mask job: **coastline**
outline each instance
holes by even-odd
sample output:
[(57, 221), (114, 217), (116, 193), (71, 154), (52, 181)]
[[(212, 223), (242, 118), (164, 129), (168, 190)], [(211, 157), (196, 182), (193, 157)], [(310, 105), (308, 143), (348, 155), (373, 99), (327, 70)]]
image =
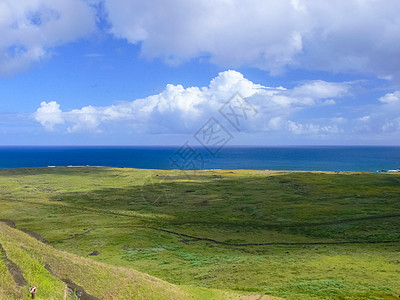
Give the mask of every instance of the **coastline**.
[(341, 147), (337, 146), (279, 147), (226, 147), (214, 152), (204, 148), (198, 147), (189, 148), (168, 146), (150, 147), (70, 147), (0, 147), (0, 169), (64, 166), (68, 167), (85, 166), (171, 170), (169, 169), (196, 170), (231, 170), (235, 169), (304, 171), (359, 172), (372, 172), (387, 170), (396, 170), (400, 165), (400, 147)]
[(26, 171), (33, 170), (43, 169), (41, 170), (50, 169), (66, 169), (111, 169), (133, 171), (144, 171), (165, 172), (180, 173), (185, 172), (194, 174), (199, 172), (200, 173), (214, 172), (217, 173), (235, 173), (235, 172), (244, 174), (247, 173), (256, 173), (261, 174), (266, 173), (270, 174), (277, 173), (281, 174), (294, 173), (328, 174), (394, 174), (399, 173), (400, 175), (400, 170), (390, 170), (383, 172), (381, 172), (378, 170), (374, 172), (368, 171), (354, 171), (350, 170), (346, 171), (306, 170), (287, 170), (283, 169), (277, 170), (263, 170), (242, 168), (238, 169), (212, 169), (192, 170), (170, 169), (145, 168), (125, 167), (111, 166), (107, 166), (75, 165), (66, 165), (64, 166), (51, 166), (29, 167), (4, 168), (0, 168), (0, 173), (3, 171), (10, 171), (17, 170), (19, 171), (28, 170)]

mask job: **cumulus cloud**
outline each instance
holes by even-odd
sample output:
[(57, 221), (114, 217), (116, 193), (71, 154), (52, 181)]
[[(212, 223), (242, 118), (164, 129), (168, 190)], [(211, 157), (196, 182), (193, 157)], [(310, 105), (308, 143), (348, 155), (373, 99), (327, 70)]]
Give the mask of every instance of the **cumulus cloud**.
[(400, 2), (396, 0), (386, 0), (384, 6), (380, 0), (361, 1), (355, 0), (320, 1), (291, 0), (271, 1), (257, 0), (243, 1), (209, 0), (193, 1), (177, 0), (171, 1), (155, 0), (141, 1), (119, 0), (104, 0), (104, 6), (107, 12), (112, 34), (131, 43), (141, 45), (142, 55), (147, 58), (162, 58), (169, 63), (177, 63), (199, 56), (208, 57), (213, 62), (227, 67), (250, 66), (278, 73), (288, 66), (298, 68), (339, 72), (354, 71), (374, 74), (381, 77), (400, 79), (400, 40), (399, 36), (400, 26), (398, 15), (400, 8)]
[(87, 35), (95, 30), (96, 26), (95, 18), (96, 12), (83, 0), (38, 0), (34, 1), (26, 0), (0, 0), (0, 76), (8, 76), (25, 69), (29, 67), (31, 63), (39, 61), (49, 55), (49, 51), (54, 47), (69, 42), (74, 41), (79, 38)]
[[(191, 87), (185, 88), (180, 85), (169, 85), (160, 93), (146, 98), (104, 107), (89, 106), (62, 112), (56, 102), (43, 102), (35, 114), (35, 119), (48, 129), (65, 122), (68, 132), (90, 131), (101, 132), (108, 126), (121, 126), (149, 133), (192, 133), (196, 130), (209, 118), (217, 114), (219, 110), (232, 96), (239, 94), (254, 107), (258, 114), (252, 117), (243, 129), (248, 131), (277, 130), (286, 124), (286, 118), (296, 111), (306, 107), (325, 105), (325, 99), (340, 97), (347, 93), (350, 86), (346, 83), (330, 83), (322, 81), (305, 82), (292, 89), (286, 89), (282, 87), (269, 87), (254, 83), (244, 77), (241, 73), (232, 70), (219, 73), (217, 77), (211, 80), (208, 87)], [(321, 127), (318, 131), (325, 130)], [(294, 124), (289, 128), (294, 128)], [(308, 126), (308, 131), (312, 127)]]
[(51, 101), (47, 103), (46, 102), (42, 102), (37, 110), (34, 115), (34, 119), (42, 125), (46, 130), (51, 131), (53, 130), (55, 125), (62, 124), (64, 123), (64, 119), (62, 115), (62, 111), (59, 107), (61, 106), (54, 101)]

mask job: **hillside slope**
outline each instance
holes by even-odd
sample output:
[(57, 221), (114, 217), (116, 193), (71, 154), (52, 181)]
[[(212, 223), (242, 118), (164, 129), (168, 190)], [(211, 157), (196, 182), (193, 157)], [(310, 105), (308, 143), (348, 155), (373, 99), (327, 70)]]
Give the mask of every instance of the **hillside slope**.
[[(55, 249), (48, 245), (39, 242), (25, 233), (11, 227), (3, 222), (0, 222), (0, 299), (23, 299), (28, 298), (28, 288), (31, 284), (38, 288), (36, 299), (73, 299), (73, 293), (83, 299), (223, 299), (253, 299), (262, 298), (252, 296), (248, 297), (230, 292), (208, 289), (177, 286), (134, 270), (121, 267), (116, 267), (94, 261)], [(261, 299), (270, 299), (266, 296)]]

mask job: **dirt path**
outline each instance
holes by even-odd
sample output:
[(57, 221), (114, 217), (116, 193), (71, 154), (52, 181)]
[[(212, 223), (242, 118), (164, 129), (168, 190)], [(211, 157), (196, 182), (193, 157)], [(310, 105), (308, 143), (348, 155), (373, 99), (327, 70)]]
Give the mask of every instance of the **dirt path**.
[(101, 300), (101, 299), (86, 292), (83, 287), (78, 285), (70, 279), (68, 278), (62, 278), (58, 276), (58, 275), (54, 273), (50, 265), (46, 263), (45, 265), (45, 269), (53, 276), (62, 281), (66, 284), (66, 288), (64, 291), (64, 298), (66, 298), (66, 294), (68, 293), (71, 295), (77, 296), (79, 299), (84, 300)]
[(0, 222), (2, 222), (6, 224), (7, 225), (12, 228), (16, 228), (16, 226), (14, 222), (14, 221), (6, 219), (0, 219)]
[[(27, 234), (41, 242), (47, 244), (49, 244), (49, 242), (39, 234), (29, 230), (25, 229), (18, 229), (19, 230)], [(17, 229), (16, 226), (14, 221), (7, 219), (0, 219), (0, 222), (2, 222), (6, 224), (7, 225), (12, 228)]]
[(23, 274), (20, 268), (12, 261), (7, 257), (7, 254), (5, 250), (1, 244), (0, 245), (0, 252), (1, 258), (5, 263), (14, 281), (17, 285), (22, 287), (27, 286), (28, 283)]

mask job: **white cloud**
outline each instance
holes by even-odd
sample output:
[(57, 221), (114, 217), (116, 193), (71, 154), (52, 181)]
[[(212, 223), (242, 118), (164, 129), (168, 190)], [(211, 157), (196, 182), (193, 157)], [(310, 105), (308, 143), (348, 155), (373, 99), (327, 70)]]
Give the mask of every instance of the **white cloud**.
[[(382, 139), (387, 134), (391, 134), (395, 135), (400, 133), (400, 120), (399, 116), (400, 108), (400, 91), (395, 91), (392, 93), (388, 93), (377, 99), (379, 104), (367, 106), (364, 110), (364, 116), (353, 119), (353, 131), (357, 133), (357, 132), (362, 134), (368, 132), (368, 134), (372, 136), (374, 135), (378, 138)], [(395, 136), (390, 139), (399, 139)]]
[(336, 104), (336, 101), (332, 99), (327, 99), (329, 100), (326, 100), (322, 103), (325, 105), (332, 105)]
[(282, 127), (285, 122), (285, 118), (300, 109), (311, 106), (323, 106), (327, 98), (340, 97), (347, 93), (350, 86), (346, 83), (330, 83), (322, 81), (316, 81), (306, 82), (292, 89), (287, 89), (280, 87), (275, 88), (253, 83), (238, 72), (231, 70), (219, 73), (217, 77), (211, 80), (208, 87), (191, 87), (185, 88), (180, 85), (169, 85), (159, 94), (150, 96), (146, 98), (104, 107), (89, 106), (75, 109), (67, 112), (61, 112), (57, 103), (53, 102), (47, 103), (43, 102), (34, 117), (45, 127), (52, 129), (54, 125), (61, 124), (61, 120), (67, 124), (67, 131), (72, 133), (82, 131), (102, 132), (106, 126), (120, 126), (150, 133), (194, 133), (209, 117), (219, 114), (218, 110), (234, 95), (239, 92), (258, 112), (257, 116), (252, 116), (242, 129), (247, 131), (276, 130)]
[(398, 16), (400, 5), (399, 0), (386, 0), (384, 6), (380, 0), (359, 1), (354, 0), (320, 1), (290, 0), (271, 1), (257, 0), (244, 1), (238, 0), (202, 0), (196, 1), (176, 0), (172, 1), (156, 0), (139, 1), (123, 0), (104, 0), (105, 7), (111, 27), (111, 33), (134, 44), (141, 43), (142, 55), (147, 58), (161, 57), (168, 62), (177, 63), (196, 57), (203, 56), (209, 57), (212, 62), (228, 67), (251, 66), (277, 73), (288, 66), (309, 69), (339, 72), (354, 71), (365, 73), (373, 73), (381, 78), (400, 77), (400, 41), (399, 37), (400, 23)]
[(386, 121), (382, 126), (382, 131), (387, 132), (397, 132), (397, 134), (400, 130), (400, 117), (397, 117), (392, 120)]
[(278, 117), (274, 117), (269, 120), (267, 126), (263, 129), (266, 130), (280, 130), (282, 127), (284, 123), (284, 121), (283, 117), (277, 116)]
[(378, 99), (383, 104), (375, 110), (373, 114), (371, 114), (371, 118), (368, 120), (370, 124), (376, 127), (380, 127), (381, 130), (385, 133), (393, 133), (400, 134), (400, 119), (399, 115), (400, 111), (400, 91), (395, 91), (392, 93), (388, 93)]
[(25, 69), (29, 67), (31, 63), (39, 61), (47, 56), (53, 47), (69, 42), (74, 41), (81, 37), (85, 36), (94, 31), (96, 27), (95, 20), (95, 11), (83, 0), (37, 0), (33, 1), (29, 0), (0, 0), (0, 76), (8, 76)]
[(331, 121), (338, 124), (347, 122), (348, 120), (346, 118), (340, 117), (335, 117), (331, 119)]
[(331, 97), (338, 97), (345, 94), (348, 90), (347, 86), (342, 83), (334, 83), (317, 80), (318, 81), (313, 81), (295, 88), (293, 91), (293, 95), (297, 97), (307, 97), (312, 94), (314, 98), (315, 97), (323, 99)]
[(49, 55), (52, 48), (85, 36), (96, 30), (96, 14), (107, 17), (108, 26), (100, 26), (101, 30), (108, 30), (115, 37), (140, 45), (142, 57), (150, 59), (161, 58), (170, 63), (175, 64), (199, 57), (207, 58), (212, 62), (228, 68), (235, 68), (240, 66), (261, 68), (277, 75), (287, 67), (293, 68), (342, 72), (352, 71), (374, 74), (380, 78), (391, 78), (400, 82), (400, 41), (399, 37), (400, 23), (398, 16), (400, 5), (399, 0), (386, 0), (384, 4), (379, 0), (362, 1), (358, 0), (317, 1), (295, 0), (266, 1), (262, 0), (200, 0), (196, 1), (178, 0), (167, 1), (163, 0), (18, 0), (0, 0), (0, 75), (6, 76), (26, 68), (33, 62), (39, 61)]
[(81, 109), (74, 109), (66, 114), (65, 119), (73, 124), (72, 127), (68, 127), (68, 132), (86, 131), (86, 130), (98, 132), (102, 132), (97, 128), (100, 124), (100, 120), (99, 116), (102, 112), (99, 109), (92, 106), (88, 106)]
[(371, 117), (370, 115), (368, 115), (355, 119), (357, 121), (366, 122), (370, 121)]
[(400, 101), (400, 91), (396, 91), (393, 93), (389, 93), (380, 98), (379, 99), (380, 102), (389, 104), (394, 103), (399, 103)]
[(54, 101), (53, 101), (46, 103), (47, 102), (42, 102), (37, 110), (34, 115), (34, 119), (42, 125), (46, 130), (51, 131), (53, 130), (55, 125), (62, 124), (64, 123), (64, 119), (62, 115), (62, 111), (59, 107), (61, 106)]
[(304, 124), (294, 122), (289, 120), (288, 122), (287, 120), (287, 127), (289, 131), (295, 134), (309, 134), (314, 135), (321, 134), (338, 133), (339, 129), (337, 125), (324, 125), (322, 126), (318, 124), (314, 124), (310, 123)]

